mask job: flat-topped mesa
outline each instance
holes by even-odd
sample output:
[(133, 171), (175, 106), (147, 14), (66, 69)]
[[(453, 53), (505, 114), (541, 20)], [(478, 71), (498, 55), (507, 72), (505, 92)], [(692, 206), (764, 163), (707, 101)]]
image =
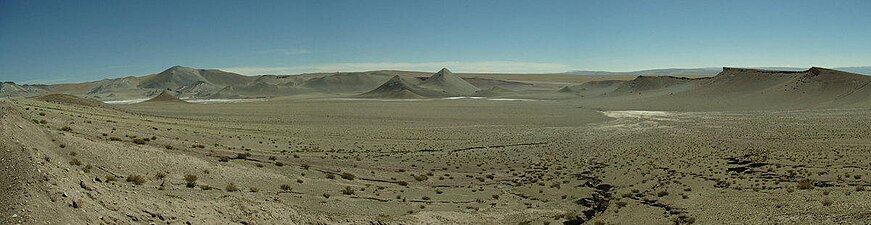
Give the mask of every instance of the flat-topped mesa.
[(639, 75), (633, 80), (673, 80), (671, 79), (678, 80), (692, 80), (693, 78), (684, 77), (670, 76), (671, 75), (665, 76), (651, 76)]
[(773, 70), (760, 69), (748, 68), (743, 68), (727, 67), (723, 67), (723, 71), (719, 74), (728, 73), (748, 73), (769, 74), (792, 74), (801, 73), (805, 71), (795, 71)]

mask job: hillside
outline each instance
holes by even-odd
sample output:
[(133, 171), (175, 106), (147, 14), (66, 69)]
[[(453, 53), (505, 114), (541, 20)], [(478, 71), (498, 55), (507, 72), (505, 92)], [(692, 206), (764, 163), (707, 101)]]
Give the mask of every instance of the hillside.
[(13, 82), (2, 82), (0, 85), (0, 97), (9, 96), (23, 96), (34, 95), (47, 92), (43, 89), (33, 86), (29, 85), (19, 85)]
[(376, 71), (374, 72), (348, 73), (340, 73), (328, 76), (309, 79), (305, 81), (302, 85), (304, 87), (325, 92), (338, 93), (358, 93), (373, 90), (391, 78), (391, 75), (381, 72)]
[(419, 87), (409, 82), (404, 78), (397, 75), (392, 78), (375, 89), (360, 95), (358, 97), (371, 98), (413, 98), (434, 97), (438, 97), (442, 96), (442, 93), (435, 91)]
[(439, 71), (420, 83), (419, 86), (440, 92), (447, 96), (470, 96), (480, 90), (479, 88), (464, 80), (447, 69), (444, 68)]
[(168, 90), (165, 90), (161, 92), (161, 93), (154, 97), (150, 99), (143, 102), (144, 103), (187, 103), (186, 101), (182, 100), (175, 96), (172, 92)]

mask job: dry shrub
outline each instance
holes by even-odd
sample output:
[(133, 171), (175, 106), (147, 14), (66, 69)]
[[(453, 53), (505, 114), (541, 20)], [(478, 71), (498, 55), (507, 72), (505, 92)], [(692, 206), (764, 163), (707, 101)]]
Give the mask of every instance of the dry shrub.
[(141, 185), (145, 183), (146, 181), (144, 177), (140, 175), (131, 175), (127, 177), (126, 181), (129, 182), (130, 182), (136, 185)]

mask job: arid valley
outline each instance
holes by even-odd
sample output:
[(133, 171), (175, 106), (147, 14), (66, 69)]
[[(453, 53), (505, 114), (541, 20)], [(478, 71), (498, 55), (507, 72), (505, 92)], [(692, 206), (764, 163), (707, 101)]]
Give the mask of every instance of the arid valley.
[[(45, 87), (44, 91), (61, 93), (2, 98), (2, 153), (4, 189), (4, 222), (25, 224), (94, 223), (243, 224), (566, 224), (732, 224), (738, 221), (753, 224), (863, 224), (871, 217), (871, 140), (870, 87), (871, 77), (820, 68), (797, 72), (726, 68), (716, 76), (618, 76), (613, 80), (592, 76), (455, 74), (445, 70), (433, 74), (397, 72), (323, 74), (294, 81), (294, 85), (272, 83), (273, 88), (299, 89), (285, 96), (236, 98), (248, 101), (188, 102), (176, 97), (201, 95), (205, 92), (143, 91), (140, 84), (159, 80), (160, 88), (178, 89), (217, 82), (202, 70), (174, 67), (111, 94), (140, 92), (153, 98), (137, 103), (107, 104), (93, 99), (100, 94), (65, 93)], [(316, 83), (342, 89), (318, 91)], [(80, 87), (103, 88), (96, 84), (76, 84)]]
[(461, 0), (150, 0), (146, 1), (88, 0), (0, 0), (0, 225), (120, 225), (135, 224), (210, 225), (214, 224), (275, 225), (871, 225), (871, 25), (871, 0), (731, 0), (727, 1)]

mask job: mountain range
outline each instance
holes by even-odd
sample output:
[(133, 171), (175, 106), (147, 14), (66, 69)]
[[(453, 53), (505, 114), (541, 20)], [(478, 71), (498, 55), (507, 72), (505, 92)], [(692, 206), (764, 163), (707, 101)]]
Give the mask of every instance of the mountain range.
[[(716, 67), (708, 67), (704, 68), (678, 68), (658, 69), (644, 70), (625, 72), (597, 71), (572, 71), (566, 72), (563, 74), (580, 75), (715, 75), (723, 71), (722, 68)], [(871, 66), (862, 66), (860, 67), (837, 67), (831, 69), (866, 75), (871, 75)], [(789, 71), (801, 71), (806, 70), (809, 68), (789, 67), (750, 67), (753, 69)]]

